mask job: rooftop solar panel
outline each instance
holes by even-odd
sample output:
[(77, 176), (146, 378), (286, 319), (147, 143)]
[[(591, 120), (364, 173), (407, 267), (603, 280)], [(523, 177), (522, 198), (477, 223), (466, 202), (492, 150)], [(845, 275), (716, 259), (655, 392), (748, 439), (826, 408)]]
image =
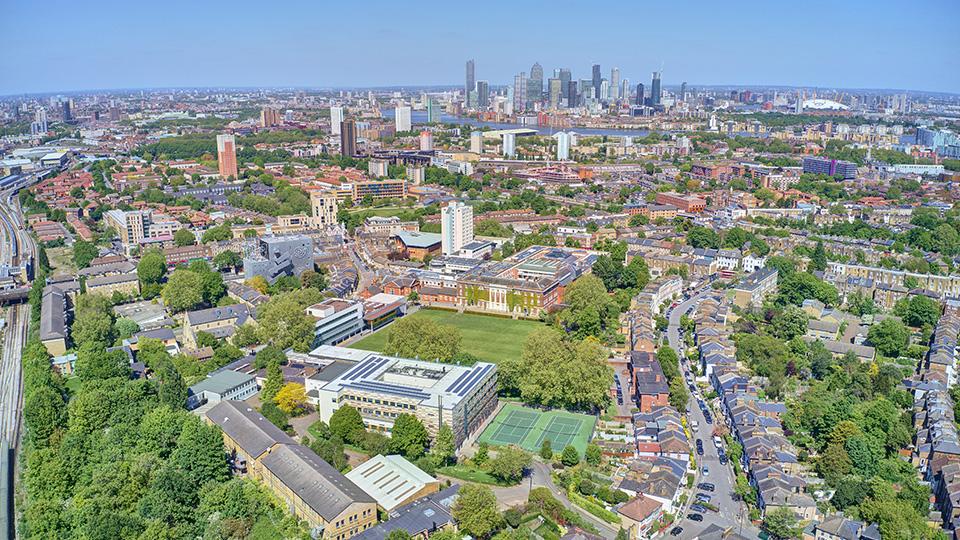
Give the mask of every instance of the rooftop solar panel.
[(457, 393), (457, 395), (463, 397), (475, 384), (484, 377), (486, 373), (492, 369), (493, 365), (487, 365), (481, 369), (473, 376), (466, 382), (463, 385)]
[(344, 380), (349, 380), (352, 376), (352, 375), (365, 368), (369, 362), (375, 361), (375, 357), (374, 357), (363, 360), (354, 367), (349, 370), (344, 376)]
[(450, 392), (453, 387), (459, 383), (472, 372), (469, 370), (465, 370), (454, 382), (449, 385), (446, 389), (447, 392)]
[(420, 391), (397, 385), (390, 384), (377, 381), (357, 381), (348, 383), (346, 386), (363, 390), (375, 392), (389, 393), (395, 395), (423, 400), (429, 399), (431, 396)]
[(389, 359), (381, 357), (374, 357), (373, 361), (372, 361), (364, 368), (360, 370), (351, 375), (348, 380), (354, 380), (359, 379), (368, 375), (389, 361)]

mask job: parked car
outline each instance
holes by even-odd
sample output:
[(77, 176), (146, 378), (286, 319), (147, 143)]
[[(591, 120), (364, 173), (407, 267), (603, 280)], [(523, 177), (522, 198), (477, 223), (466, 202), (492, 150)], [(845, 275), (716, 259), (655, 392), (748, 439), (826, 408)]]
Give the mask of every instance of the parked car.
[(683, 532), (683, 528), (678, 526), (671, 529), (670, 534), (672, 536), (678, 536)]
[(708, 477), (710, 473), (709, 468), (705, 466), (704, 466), (702, 470), (702, 472), (703, 476)]
[(713, 483), (703, 482), (697, 485), (698, 489), (700, 489), (706, 491), (711, 492), (715, 491), (715, 486)]
[(709, 510), (706, 507), (701, 504), (697, 503), (696, 503), (692, 505), (691, 505), (690, 509), (695, 512), (703, 514)]
[(728, 459), (726, 455), (722, 454), (720, 454), (719, 457), (719, 463), (720, 461), (721, 465), (725, 465), (728, 463)]
[(687, 518), (693, 521), (702, 522), (703, 520), (703, 515), (699, 513), (689, 513), (688, 515), (687, 513)]
[(702, 503), (703, 502), (710, 502), (711, 498), (712, 498), (711, 495), (704, 493), (697, 493), (696, 496), (697, 501)]

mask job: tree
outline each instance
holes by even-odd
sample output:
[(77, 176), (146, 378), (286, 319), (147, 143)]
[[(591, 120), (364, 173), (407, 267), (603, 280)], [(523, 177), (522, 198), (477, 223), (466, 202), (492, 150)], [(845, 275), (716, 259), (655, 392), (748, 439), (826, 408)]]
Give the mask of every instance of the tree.
[(928, 297), (921, 295), (914, 295), (909, 298), (904, 298), (897, 302), (894, 308), (894, 314), (902, 318), (905, 323), (910, 326), (919, 328), (925, 325), (935, 326), (940, 316), (940, 306), (937, 301)]
[(411, 535), (406, 530), (400, 529), (394, 529), (386, 536), (386, 540), (411, 540)]
[(161, 282), (166, 273), (167, 268), (164, 255), (159, 249), (150, 249), (143, 254), (140, 261), (137, 266), (137, 272), (142, 288), (157, 287)]
[(213, 259), (213, 264), (216, 269), (220, 271), (236, 268), (239, 268), (242, 264), (242, 259), (239, 254), (231, 250), (225, 250), (218, 254)]
[(561, 457), (561, 463), (566, 466), (571, 467), (576, 465), (580, 462), (580, 457), (578, 452), (575, 447), (571, 445), (567, 445), (563, 450)]
[(201, 241), (204, 244), (216, 241), (222, 241), (231, 239), (233, 236), (231, 228), (228, 224), (224, 224), (212, 227), (208, 229), (202, 234)]
[(783, 540), (799, 538), (802, 531), (798, 526), (798, 521), (795, 512), (788, 508), (778, 508), (767, 513), (763, 522), (763, 528), (773, 537), (779, 540)]
[(28, 395), (24, 402), (23, 415), (28, 437), (31, 442), (38, 447), (45, 447), (53, 433), (64, 428), (66, 424), (65, 405), (63, 398), (54, 388), (44, 385)]
[(718, 234), (713, 230), (709, 228), (699, 226), (695, 226), (690, 229), (687, 234), (687, 244), (692, 247), (697, 248), (709, 248), (716, 249), (720, 247), (720, 239)]
[(569, 285), (565, 293), (565, 302), (570, 306), (557, 314), (557, 322), (568, 332), (573, 333), (576, 338), (584, 338), (592, 335), (600, 340), (616, 330), (620, 309), (614, 299), (609, 296), (606, 288), (600, 277), (588, 274), (579, 278)]
[(299, 352), (307, 352), (311, 349), (315, 337), (314, 330), (315, 320), (305, 312), (305, 308), (323, 299), (321, 293), (314, 289), (300, 289), (275, 296), (268, 302), (260, 306), (258, 319), (259, 325), (258, 334), (263, 342), (272, 344), (281, 349), (292, 348)]
[(187, 416), (184, 420), (184, 426), (177, 440), (177, 446), (170, 456), (170, 462), (180, 469), (188, 473), (188, 481), (198, 488), (209, 481), (223, 481), (230, 477), (223, 442), (222, 434), (219, 427), (208, 425), (195, 416)]
[(816, 299), (831, 307), (839, 304), (839, 295), (836, 288), (813, 275), (806, 272), (796, 272), (781, 280), (779, 287), (779, 293), (777, 297), (777, 303), (781, 305), (793, 304), (799, 307), (805, 299)]
[(504, 481), (513, 483), (517, 482), (522, 478), (524, 470), (531, 465), (531, 455), (516, 446), (511, 446), (499, 448), (496, 456), (489, 462), (488, 466), (490, 474)]
[(304, 385), (297, 383), (286, 383), (274, 397), (273, 400), (284, 413), (295, 416), (301, 413), (305, 410), (307, 402), (307, 398)]
[(331, 415), (329, 425), (331, 432), (346, 442), (353, 444), (359, 444), (365, 431), (365, 427), (361, 415), (356, 409), (349, 405), (341, 406)]
[(868, 332), (868, 340), (876, 349), (881, 355), (893, 358), (899, 357), (905, 350), (909, 342), (910, 332), (902, 322), (892, 318), (889, 318), (871, 326)]
[(553, 456), (553, 452), (550, 439), (544, 437), (539, 453), (540, 457), (545, 460), (550, 460)]
[(805, 334), (807, 328), (808, 316), (803, 310), (796, 306), (789, 305), (771, 321), (771, 325), (774, 336), (786, 341)]
[(261, 390), (260, 397), (262, 402), (272, 402), (283, 386), (283, 376), (279, 360), (274, 359), (267, 364), (267, 370), (265, 382)]
[(847, 311), (855, 315), (860, 316), (877, 313), (877, 309), (873, 298), (858, 291), (856, 291), (847, 296)]
[(384, 349), (384, 354), (413, 358), (420, 358), (431, 360), (450, 361), (459, 352), (462, 338), (459, 329), (450, 325), (443, 325), (431, 319), (416, 317), (405, 317), (393, 323), (389, 331)]
[(82, 381), (104, 380), (114, 377), (128, 378), (130, 373), (129, 363), (125, 353), (119, 349), (108, 353), (102, 343), (90, 342), (84, 344), (77, 350), (76, 371)]
[(312, 270), (307, 270), (301, 274), (300, 278), (301, 286), (305, 288), (313, 288), (317, 290), (322, 291), (327, 288), (328, 284), (326, 276), (323, 272), (319, 272)]
[(245, 284), (250, 287), (256, 290), (262, 294), (267, 294), (269, 290), (269, 284), (264, 277), (259, 275), (256, 275), (245, 281)]
[(562, 334), (552, 328), (546, 327), (535, 330), (528, 336), (519, 359), (505, 359), (502, 363), (501, 387), (508, 392), (518, 391), (524, 402), (567, 408), (594, 409), (605, 405), (609, 399), (607, 393), (611, 371), (606, 362), (607, 350), (595, 340), (588, 339), (572, 345), (564, 340)]
[(115, 321), (115, 329), (118, 339), (124, 339), (129, 338), (140, 330), (139, 325), (132, 319), (121, 317)]
[(437, 434), (431, 446), (430, 453), (434, 461), (437, 466), (444, 466), (454, 462), (456, 459), (456, 446), (453, 432), (449, 425), (443, 424), (439, 429)]
[(827, 257), (823, 242), (822, 241), (818, 241), (812, 254), (809, 266), (808, 271), (825, 271), (827, 267)]
[(595, 466), (600, 465), (602, 458), (602, 452), (600, 446), (593, 444), (588, 444), (585, 454), (585, 458), (588, 464)]
[(204, 300), (203, 291), (203, 277), (192, 271), (184, 269), (177, 269), (172, 273), (163, 289), (162, 296), (164, 302), (173, 312), (180, 312), (194, 309), (202, 304)]
[(671, 405), (678, 410), (682, 411), (685, 410), (689, 399), (689, 393), (682, 377), (675, 377), (669, 384), (669, 401)]
[(489, 538), (502, 524), (502, 518), (497, 509), (497, 497), (490, 488), (482, 485), (466, 483), (462, 485), (452, 508), (452, 514), (462, 532), (478, 538)]
[(196, 244), (196, 238), (193, 232), (189, 229), (184, 228), (177, 230), (174, 234), (174, 242), (176, 246), (180, 247), (191, 246)]
[(112, 305), (110, 299), (102, 295), (94, 294), (82, 294), (76, 298), (74, 320), (71, 330), (71, 335), (75, 344), (81, 347), (86, 344), (94, 344), (105, 348), (112, 345), (115, 338)]
[(414, 460), (422, 456), (429, 440), (429, 436), (425, 428), (418, 418), (410, 414), (403, 414), (397, 416), (394, 421), (393, 427), (391, 431), (391, 451), (399, 453), (410, 459)]
[(94, 259), (99, 255), (99, 251), (96, 246), (92, 243), (81, 240), (77, 240), (74, 245), (73, 250), (73, 260), (78, 269), (82, 269), (88, 267), (93, 259)]

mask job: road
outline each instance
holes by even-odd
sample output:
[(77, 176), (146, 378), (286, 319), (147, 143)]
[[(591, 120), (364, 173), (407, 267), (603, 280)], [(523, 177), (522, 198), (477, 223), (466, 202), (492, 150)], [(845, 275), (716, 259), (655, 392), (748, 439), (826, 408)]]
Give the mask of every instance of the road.
[[(691, 393), (692, 399), (688, 406), (687, 419), (699, 423), (699, 431), (694, 432), (694, 438), (703, 440), (704, 456), (697, 456), (698, 467), (695, 485), (705, 481), (714, 484), (716, 488), (710, 502), (718, 508), (717, 512), (708, 511), (704, 516), (704, 521), (698, 522), (686, 518), (689, 511), (685, 508), (676, 524), (684, 530), (678, 538), (694, 538), (708, 526), (714, 524), (724, 527), (732, 527), (741, 534), (748, 537), (756, 537), (760, 532), (747, 520), (747, 510), (744, 504), (733, 499), (735, 482), (731, 464), (721, 465), (717, 449), (712, 441), (714, 424), (707, 424), (704, 415), (694, 400), (702, 400), (703, 396), (699, 389)], [(713, 292), (708, 286), (687, 300), (670, 309), (667, 316), (669, 323), (667, 331), (668, 344), (679, 354), (684, 377), (689, 379), (693, 377), (685, 354), (686, 348), (682, 341), (680, 322), (682, 316), (690, 313), (699, 303)], [(710, 470), (709, 476), (703, 475), (703, 466)], [(718, 416), (714, 410), (714, 421)], [(693, 502), (691, 496), (687, 506)]]

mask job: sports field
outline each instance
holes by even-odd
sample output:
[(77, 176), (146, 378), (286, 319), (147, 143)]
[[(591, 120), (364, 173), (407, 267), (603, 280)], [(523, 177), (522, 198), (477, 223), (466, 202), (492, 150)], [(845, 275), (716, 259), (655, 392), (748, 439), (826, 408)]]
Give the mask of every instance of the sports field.
[(554, 452), (560, 452), (569, 444), (573, 445), (582, 456), (592, 435), (596, 420), (593, 416), (554, 410), (545, 412), (513, 404), (506, 404), (477, 440), (495, 446), (516, 445), (531, 452), (539, 451), (545, 438), (549, 439)]
[[(517, 320), (478, 314), (464, 313), (433, 309), (421, 309), (407, 317), (432, 319), (439, 323), (453, 326), (459, 329), (462, 337), (461, 350), (486, 361), (497, 362), (508, 357), (518, 357), (528, 334), (542, 325), (539, 321)], [(348, 346), (354, 348), (381, 352), (385, 346), (390, 329), (390, 325)]]

